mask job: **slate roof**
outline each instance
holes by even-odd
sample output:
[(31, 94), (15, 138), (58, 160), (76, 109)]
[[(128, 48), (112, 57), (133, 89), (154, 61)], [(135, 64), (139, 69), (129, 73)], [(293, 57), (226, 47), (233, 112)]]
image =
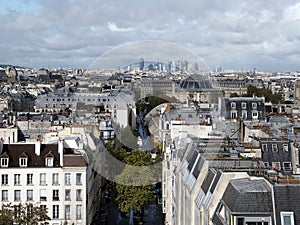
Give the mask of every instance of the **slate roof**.
[(206, 77), (198, 74), (195, 74), (191, 75), (185, 79), (180, 83), (178, 91), (195, 92), (206, 92), (219, 91), (218, 89), (214, 89), (212, 85), (210, 80)]
[[(45, 157), (54, 157), (53, 163), (53, 167), (60, 167), (60, 156), (58, 150), (58, 144), (41, 144), (40, 156), (35, 154), (35, 144), (3, 144), (3, 148), (0, 154), (0, 158), (9, 158), (9, 163), (8, 168), (20, 168), (19, 161), (20, 158), (28, 158), (27, 167), (25, 168), (35, 168), (46, 167), (45, 162)], [(74, 151), (69, 149), (64, 149), (64, 155), (63, 157), (64, 167), (84, 167), (88, 164), (81, 153), (74, 153)], [(6, 167), (0, 168), (5, 169)]]
[[(281, 140), (271, 140), (265, 139), (267, 140), (262, 139), (260, 142), (260, 144), (262, 151), (262, 157), (263, 161), (270, 162), (291, 162), (292, 160), (292, 152), (289, 140), (279, 141)], [(273, 143), (275, 145), (277, 145), (277, 151), (273, 151), (272, 147)], [(288, 148), (286, 152), (284, 149), (284, 146), (282, 145), (287, 145)], [(266, 146), (266, 149), (262, 147), (264, 146), (262, 145)]]
[(294, 224), (300, 224), (300, 206), (299, 202), (300, 196), (300, 185), (276, 185), (273, 187), (274, 195), (275, 209), (276, 223), (278, 225), (282, 225), (281, 222), (280, 212), (294, 212)]
[(64, 167), (83, 167), (87, 166), (87, 163), (82, 155), (65, 155), (64, 158)]
[(226, 225), (226, 223), (223, 223), (221, 218), (218, 216), (216, 212), (215, 212), (212, 218), (212, 221), (214, 225)]
[(60, 167), (59, 162), (58, 144), (41, 144), (40, 155), (40, 156), (36, 155), (35, 152), (35, 144), (3, 144), (3, 149), (1, 154), (0, 157), (6, 157), (6, 154), (9, 158), (9, 163), (8, 168), (20, 167), (19, 164), (19, 160), (20, 156), (24, 158), (25, 154), (28, 158), (27, 167), (45, 167), (45, 157), (49, 156), (50, 151), (53, 156), (54, 156), (53, 167)]
[(224, 194), (222, 200), (229, 209), (233, 215), (243, 215), (247, 214), (256, 215), (256, 214), (263, 215), (271, 215), (273, 210), (272, 209), (272, 197), (271, 190), (266, 181), (262, 179), (256, 180), (252, 180), (245, 178), (237, 179), (230, 181)]

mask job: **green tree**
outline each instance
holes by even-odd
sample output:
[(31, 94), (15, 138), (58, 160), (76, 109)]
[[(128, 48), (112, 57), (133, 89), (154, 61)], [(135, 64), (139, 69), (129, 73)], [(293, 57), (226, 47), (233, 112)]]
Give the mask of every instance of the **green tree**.
[(127, 163), (122, 173), (116, 177), (116, 201), (121, 212), (128, 212), (132, 209), (138, 216), (139, 219), (142, 220), (144, 206), (145, 206), (155, 201), (154, 192), (154, 185), (156, 182), (156, 178), (161, 171), (158, 171), (151, 166), (156, 161), (151, 158), (151, 154), (141, 151), (133, 150), (130, 154), (125, 157), (124, 160)]
[(46, 222), (50, 220), (50, 217), (47, 216), (47, 210), (44, 208), (37, 206), (32, 205), (34, 204), (20, 204), (16, 205), (6, 204), (8, 205), (3, 205), (1, 209), (0, 210), (0, 224), (5, 225), (19, 224), (22, 225), (38, 225), (40, 221), (41, 222)]
[(234, 92), (235, 93), (231, 93), (230, 96), (231, 97), (239, 97), (238, 93)]
[(256, 95), (258, 97), (265, 97), (266, 102), (270, 102), (274, 104), (277, 104), (281, 102), (284, 102), (282, 95), (279, 93), (277, 93), (273, 94), (271, 90), (262, 88), (258, 88), (250, 85), (250, 86), (247, 87), (247, 94), (244, 96), (251, 97), (254, 95)]
[(156, 96), (150, 96), (143, 99), (141, 100), (136, 103), (136, 105), (138, 112), (143, 114), (144, 115), (145, 115), (152, 110), (152, 109), (161, 104), (169, 102), (167, 100)]

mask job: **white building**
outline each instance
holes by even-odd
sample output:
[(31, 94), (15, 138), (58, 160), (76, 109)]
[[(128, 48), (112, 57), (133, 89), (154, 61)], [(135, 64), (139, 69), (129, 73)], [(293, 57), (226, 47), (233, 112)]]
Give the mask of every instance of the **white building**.
[(0, 141), (1, 141), (6, 144), (12, 143), (16, 143), (18, 140), (18, 128), (16, 127), (3, 127), (5, 128), (0, 128)]
[(96, 211), (94, 206), (90, 203), (94, 200), (94, 193), (90, 193), (93, 189), (94, 181), (93, 183), (94, 176), (89, 168), (85, 155), (80, 151), (69, 148), (61, 138), (56, 144), (43, 144), (39, 141), (32, 144), (21, 143), (9, 144), (0, 143), (0, 165), (1, 187), (0, 185), (1, 196), (0, 203), (5, 204), (10, 203), (14, 205), (17, 204), (33, 203), (35, 205), (46, 207), (50, 218), (49, 224), (56, 225), (64, 224), (65, 221), (69, 224), (81, 225), (90, 224)]

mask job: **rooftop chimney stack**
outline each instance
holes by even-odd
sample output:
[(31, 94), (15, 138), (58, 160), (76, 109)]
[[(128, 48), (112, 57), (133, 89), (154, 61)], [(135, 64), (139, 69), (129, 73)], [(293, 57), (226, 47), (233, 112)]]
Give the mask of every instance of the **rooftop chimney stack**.
[(64, 140), (61, 138), (59, 138), (58, 143), (58, 152), (60, 156), (60, 166), (64, 167), (63, 166), (63, 152), (64, 154), (63, 150), (64, 150), (63, 144)]
[(0, 154), (2, 154), (3, 149), (3, 145), (4, 139), (2, 137), (0, 140)]
[(37, 138), (35, 144), (35, 154), (39, 156), (40, 156), (41, 148), (41, 139), (39, 138)]

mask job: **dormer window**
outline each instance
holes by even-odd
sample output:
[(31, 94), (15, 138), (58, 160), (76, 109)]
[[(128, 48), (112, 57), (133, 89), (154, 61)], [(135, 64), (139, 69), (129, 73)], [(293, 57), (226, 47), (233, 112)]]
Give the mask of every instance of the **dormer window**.
[(242, 102), (241, 105), (242, 109), (246, 109), (247, 107), (246, 102)]
[(22, 167), (27, 167), (28, 157), (25, 152), (23, 152), (19, 159), (19, 166)]
[(272, 144), (272, 148), (273, 152), (278, 152), (278, 148), (277, 144)]
[(53, 157), (48, 157), (45, 159), (45, 163), (47, 167), (53, 167)]
[(51, 151), (45, 156), (45, 165), (48, 167), (53, 167), (54, 157)]
[(1, 156), (0, 164), (1, 162), (1, 167), (8, 167), (9, 159), (8, 155), (5, 153)]
[(236, 103), (234, 102), (231, 103), (231, 108), (234, 109), (236, 108)]
[(8, 167), (8, 160), (9, 162), (8, 158), (1, 158), (1, 167)]
[(20, 158), (19, 161), (20, 167), (27, 167), (27, 160), (29, 159), (25, 158)]

